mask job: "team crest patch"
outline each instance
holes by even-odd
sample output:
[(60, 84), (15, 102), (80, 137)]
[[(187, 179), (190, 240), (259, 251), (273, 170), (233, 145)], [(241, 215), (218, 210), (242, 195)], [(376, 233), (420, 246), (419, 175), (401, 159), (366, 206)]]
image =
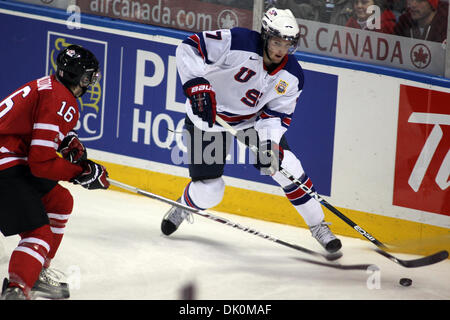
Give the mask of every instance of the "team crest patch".
[(288, 83), (282, 80), (280, 80), (278, 84), (277, 84), (275, 88), (277, 92), (277, 93), (282, 94), (284, 94), (285, 93), (288, 86)]

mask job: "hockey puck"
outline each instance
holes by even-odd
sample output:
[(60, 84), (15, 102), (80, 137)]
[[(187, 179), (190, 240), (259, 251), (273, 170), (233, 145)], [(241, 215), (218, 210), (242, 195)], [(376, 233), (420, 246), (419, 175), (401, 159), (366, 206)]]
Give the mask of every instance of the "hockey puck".
[(412, 280), (408, 278), (401, 278), (399, 282), (402, 286), (410, 286), (412, 284)]

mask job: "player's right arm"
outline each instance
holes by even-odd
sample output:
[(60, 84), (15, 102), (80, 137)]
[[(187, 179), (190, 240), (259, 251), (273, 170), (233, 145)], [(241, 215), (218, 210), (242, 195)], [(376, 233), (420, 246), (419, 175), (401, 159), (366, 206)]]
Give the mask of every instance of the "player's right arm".
[(209, 66), (221, 64), (225, 60), (226, 56), (230, 49), (231, 39), (231, 34), (230, 30), (218, 30), (216, 31), (206, 31), (195, 34), (189, 37), (178, 46), (176, 53), (177, 68), (183, 84), (183, 89), (185, 94), (190, 101), (192, 113), (208, 123), (208, 127), (212, 127), (215, 122), (216, 112), (216, 102), (215, 93), (208, 80), (205, 76)]
[(206, 31), (194, 34), (183, 41), (176, 49), (176, 57), (177, 69), (183, 84), (190, 80), (200, 77), (205, 77), (208, 66), (219, 65), (224, 63), (227, 55), (230, 51), (231, 43), (231, 31), (227, 29), (222, 30)]

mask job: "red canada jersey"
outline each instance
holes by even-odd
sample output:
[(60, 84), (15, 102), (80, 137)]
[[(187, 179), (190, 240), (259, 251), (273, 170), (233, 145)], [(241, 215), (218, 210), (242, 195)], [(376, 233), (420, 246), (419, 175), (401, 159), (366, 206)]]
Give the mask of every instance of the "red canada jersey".
[(0, 171), (16, 165), (28, 165), (35, 176), (54, 180), (63, 180), (68, 181), (82, 172), (82, 168), (58, 156), (57, 150), (61, 142), (70, 130), (74, 128), (79, 118), (78, 105), (76, 99), (70, 91), (52, 75), (29, 82), (11, 94), (0, 102)]

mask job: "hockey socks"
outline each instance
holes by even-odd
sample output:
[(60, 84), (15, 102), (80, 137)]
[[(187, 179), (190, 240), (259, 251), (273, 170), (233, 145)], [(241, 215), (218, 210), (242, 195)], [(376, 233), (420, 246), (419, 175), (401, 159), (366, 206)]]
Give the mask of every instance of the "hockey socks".
[(32, 231), (25, 232), (20, 234), (21, 239), (18, 245), (12, 253), (9, 265), (9, 287), (20, 287), (28, 298), (29, 297), (31, 289), (38, 278), (48, 253), (50, 250), (50, 244), (54, 238), (50, 229), (50, 225), (45, 225)]
[(66, 223), (67, 223), (73, 208), (73, 198), (68, 190), (57, 184), (49, 193), (42, 198), (42, 201), (45, 207), (50, 223), (50, 227), (53, 237), (50, 248), (50, 250), (45, 260), (44, 267), (49, 267), (51, 259), (54, 258), (64, 235)]
[[(324, 214), (320, 204), (309, 196), (308, 194), (295, 184), (291, 184), (282, 188), (291, 203), (303, 218), (308, 226), (313, 226), (317, 225), (322, 222), (324, 218)], [(314, 187), (310, 178), (305, 174), (301, 180), (306, 186), (312, 190), (314, 190)]]

